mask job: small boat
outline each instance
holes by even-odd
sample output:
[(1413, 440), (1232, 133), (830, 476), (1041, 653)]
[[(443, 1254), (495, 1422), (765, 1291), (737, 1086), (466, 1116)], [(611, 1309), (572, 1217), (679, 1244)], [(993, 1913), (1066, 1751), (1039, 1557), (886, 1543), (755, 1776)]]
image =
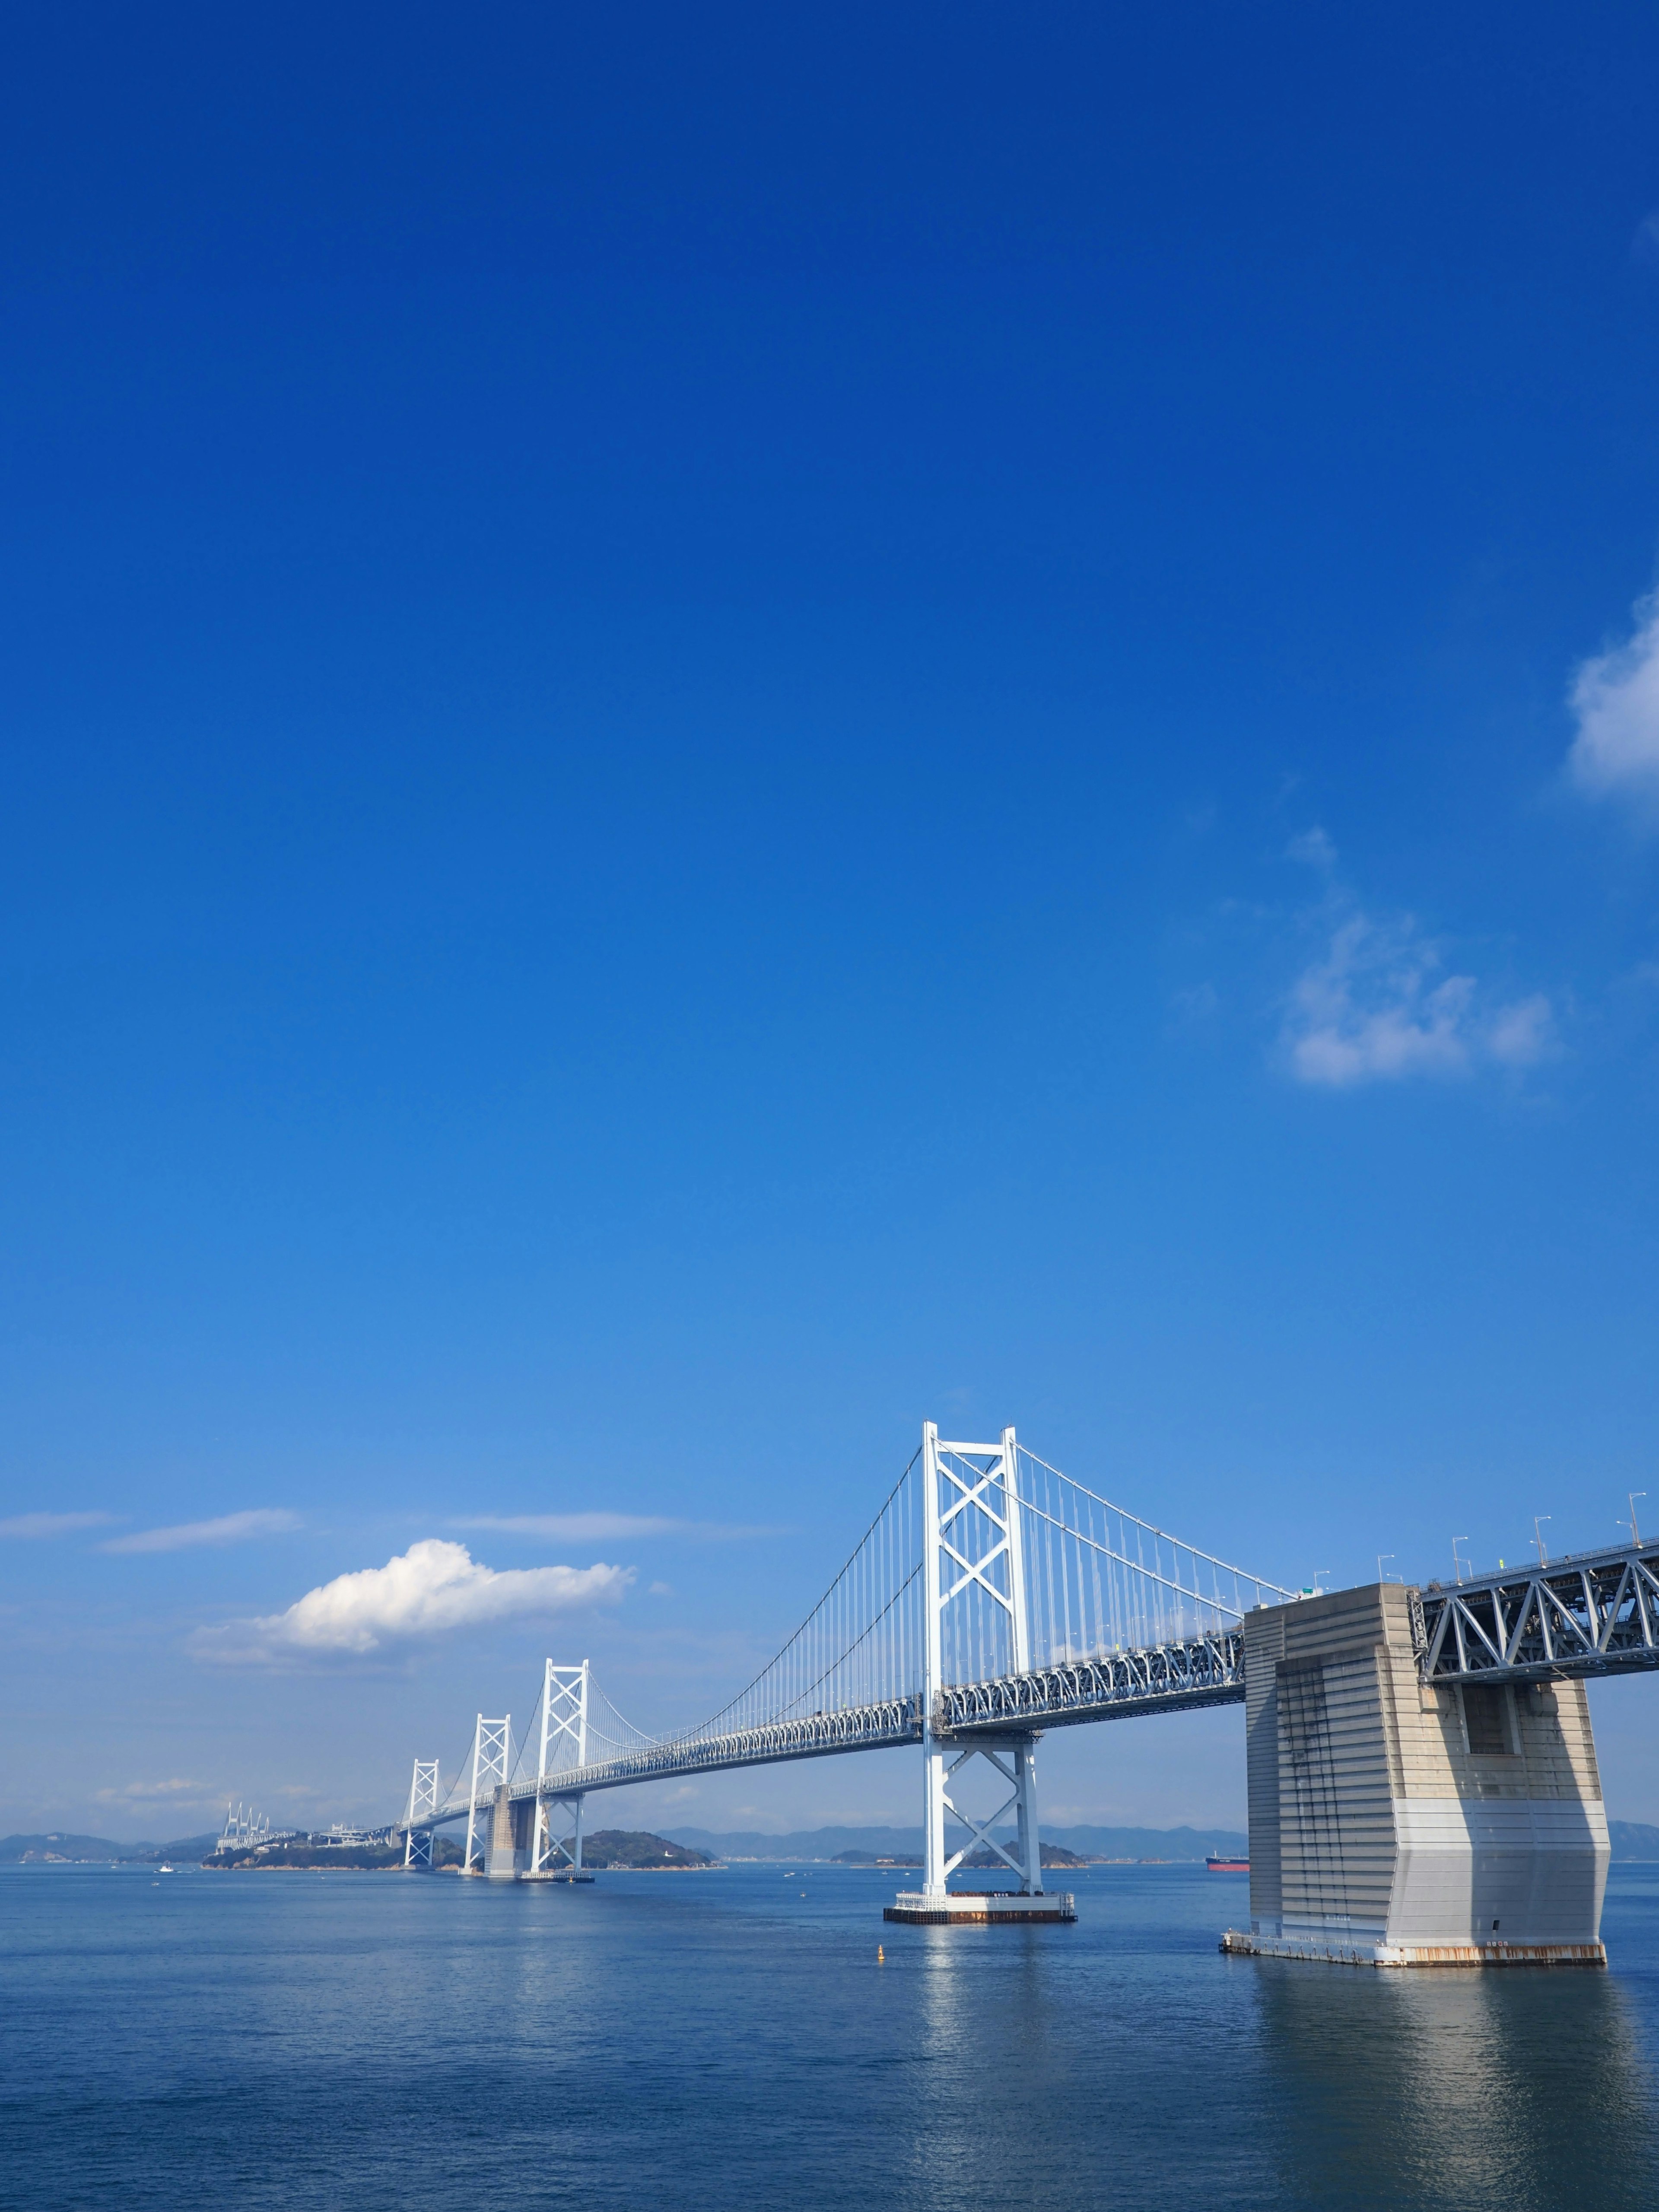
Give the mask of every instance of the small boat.
[(1213, 1873), (1249, 1873), (1249, 1863), (1247, 1857), (1216, 1853), (1206, 1856), (1206, 1864), (1208, 1870)]
[(174, 1868), (169, 1864), (162, 1863), (158, 1869), (159, 1874), (165, 1875), (170, 1875), (175, 1872)]

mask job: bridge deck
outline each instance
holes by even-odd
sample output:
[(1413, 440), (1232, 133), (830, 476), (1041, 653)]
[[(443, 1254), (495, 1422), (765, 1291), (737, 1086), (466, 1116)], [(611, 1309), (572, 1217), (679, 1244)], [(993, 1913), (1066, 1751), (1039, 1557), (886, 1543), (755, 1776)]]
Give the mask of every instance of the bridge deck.
[[(1186, 1643), (1101, 1656), (981, 1683), (950, 1687), (942, 1693), (936, 1726), (940, 1737), (958, 1740), (1244, 1701), (1243, 1632), (1230, 1630)], [(671, 1740), (601, 1764), (566, 1769), (509, 1784), (513, 1802), (574, 1795), (697, 1773), (921, 1743), (923, 1735), (921, 1700), (913, 1698), (811, 1716), (725, 1735)], [(466, 1818), (471, 1807), (465, 1798), (413, 1823), (416, 1832)], [(492, 1800), (481, 1796), (478, 1810)]]

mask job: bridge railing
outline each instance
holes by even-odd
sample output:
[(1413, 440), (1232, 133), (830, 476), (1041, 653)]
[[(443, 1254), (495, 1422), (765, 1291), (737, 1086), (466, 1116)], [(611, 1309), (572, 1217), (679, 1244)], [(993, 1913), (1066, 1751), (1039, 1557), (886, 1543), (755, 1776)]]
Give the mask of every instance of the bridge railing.
[(1057, 1726), (1138, 1713), (1242, 1702), (1245, 1694), (1243, 1632), (1234, 1629), (1186, 1642), (1051, 1666), (996, 1680), (949, 1688), (941, 1694), (935, 1726), (942, 1735), (962, 1735), (980, 1730)]

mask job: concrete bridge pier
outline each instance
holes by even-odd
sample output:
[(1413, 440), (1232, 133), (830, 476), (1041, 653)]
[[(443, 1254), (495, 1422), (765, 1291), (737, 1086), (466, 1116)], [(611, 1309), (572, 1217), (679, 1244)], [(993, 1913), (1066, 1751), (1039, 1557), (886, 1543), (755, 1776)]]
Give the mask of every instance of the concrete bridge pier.
[(1424, 1683), (1413, 1635), (1412, 1591), (1382, 1583), (1251, 1612), (1244, 1619), (1250, 1868), (1250, 1928), (1224, 1938), (1227, 1951), (1382, 1966), (1543, 1964), (1606, 1965), (1599, 1925), (1610, 1850), (1584, 1685), (1577, 1679), (1527, 1685)]
[(504, 1782), (495, 1790), (485, 1852), (485, 1873), (490, 1881), (513, 1881), (529, 1872), (531, 1864), (532, 1823), (535, 1809), (534, 1800), (512, 1801), (507, 1785)]

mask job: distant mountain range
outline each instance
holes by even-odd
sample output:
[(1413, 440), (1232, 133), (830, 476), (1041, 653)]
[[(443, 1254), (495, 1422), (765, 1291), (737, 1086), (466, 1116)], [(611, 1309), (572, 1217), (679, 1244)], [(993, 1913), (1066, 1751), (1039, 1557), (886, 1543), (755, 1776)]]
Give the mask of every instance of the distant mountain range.
[[(922, 1830), (918, 1826), (835, 1826), (773, 1836), (756, 1832), (719, 1832), (691, 1828), (664, 1829), (663, 1833), (672, 1841), (726, 1859), (826, 1861), (852, 1851), (874, 1857), (919, 1856), (923, 1846)], [(1209, 1829), (1044, 1826), (1042, 1838), (1084, 1857), (1199, 1861), (1212, 1851), (1243, 1854), (1247, 1846), (1243, 1833), (1222, 1827)], [(1009, 1840), (1012, 1830), (996, 1832), (999, 1840)]]
[(64, 1832), (10, 1835), (0, 1839), (0, 1863), (24, 1861), (47, 1863), (56, 1860), (74, 1863), (98, 1862), (149, 1863), (201, 1860), (218, 1842), (217, 1831), (162, 1844), (117, 1842), (111, 1839)]
[[(720, 1832), (690, 1827), (662, 1830), (665, 1839), (715, 1857), (733, 1859), (827, 1861), (848, 1851), (876, 1856), (919, 1856), (922, 1848), (921, 1827), (842, 1826), (781, 1834), (745, 1832)], [(1200, 1861), (1211, 1852), (1245, 1854), (1249, 1840), (1242, 1832), (1219, 1827), (1207, 1829), (1073, 1826), (1043, 1828), (1044, 1839), (1089, 1858)], [(161, 1844), (119, 1841), (66, 1832), (12, 1834), (0, 1839), (0, 1863), (66, 1862), (199, 1863), (218, 1841), (216, 1831)], [(1614, 1861), (1659, 1863), (1659, 1826), (1615, 1820), (1607, 1824)]]
[[(920, 1856), (923, 1832), (918, 1826), (835, 1826), (773, 1836), (756, 1832), (717, 1832), (695, 1828), (664, 1829), (668, 1839), (727, 1860), (828, 1860), (851, 1851), (876, 1857)], [(1043, 1839), (1090, 1858), (1200, 1861), (1211, 1853), (1247, 1855), (1249, 1839), (1243, 1832), (1219, 1827), (1200, 1830), (1188, 1826), (1169, 1829), (1095, 1826), (1043, 1826)], [(1609, 1832), (1613, 1860), (1659, 1862), (1659, 1826), (1611, 1820)], [(1008, 1841), (1012, 1831), (998, 1831), (999, 1840)]]

